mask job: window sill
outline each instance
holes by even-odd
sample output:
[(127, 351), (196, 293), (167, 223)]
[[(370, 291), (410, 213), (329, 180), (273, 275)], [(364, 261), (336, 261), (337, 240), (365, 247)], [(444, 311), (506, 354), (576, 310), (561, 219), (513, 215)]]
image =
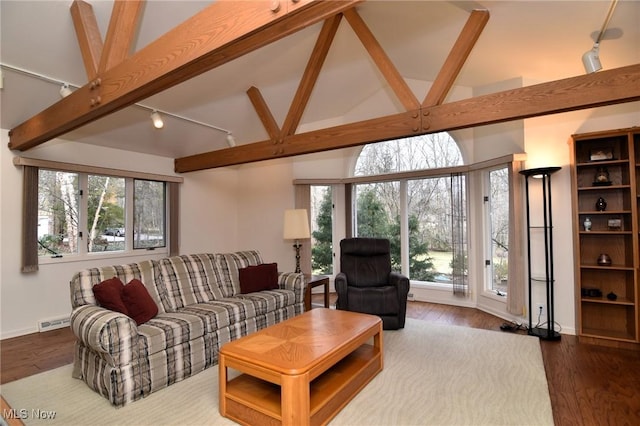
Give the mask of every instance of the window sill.
[(422, 281), (410, 281), (410, 286), (413, 288), (417, 288), (433, 290), (451, 291), (453, 285), (449, 283), (442, 283)]
[(106, 259), (129, 259), (124, 262), (135, 262), (135, 258), (152, 255), (167, 256), (169, 250), (165, 247), (154, 249), (154, 250), (143, 249), (131, 251), (123, 251), (106, 253), (102, 252), (90, 253), (81, 255), (75, 254), (69, 254), (58, 257), (43, 256), (39, 257), (38, 262), (39, 265), (50, 265), (66, 263), (83, 262), (94, 261)]
[(501, 302), (506, 304), (506, 299), (507, 297), (505, 292), (503, 295), (499, 295), (494, 291), (488, 291), (486, 290), (482, 292), (482, 296), (496, 301)]

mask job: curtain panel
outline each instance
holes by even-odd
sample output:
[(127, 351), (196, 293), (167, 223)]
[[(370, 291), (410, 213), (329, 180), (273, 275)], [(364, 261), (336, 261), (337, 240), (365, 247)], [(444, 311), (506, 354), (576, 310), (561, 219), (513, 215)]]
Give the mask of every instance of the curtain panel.
[(453, 264), (452, 273), (452, 280), (453, 294), (466, 297), (468, 293), (468, 267), (466, 221), (466, 214), (467, 210), (466, 199), (466, 173), (453, 173), (450, 178), (451, 212), (452, 260)]
[(26, 273), (38, 271), (38, 206), (38, 190), (39, 168), (31, 166), (25, 166), (23, 169), (23, 188), (22, 241), (22, 249), (21, 272)]
[(523, 182), (522, 177), (519, 173), (522, 168), (522, 161), (514, 161), (509, 164), (509, 189), (510, 193), (509, 226), (508, 276), (507, 291), (507, 311), (512, 314), (520, 316), (524, 315), (525, 297), (526, 292), (524, 274), (524, 216), (523, 205), (524, 201), (523, 192)]
[(175, 182), (168, 182), (169, 200), (169, 256), (176, 256), (180, 254), (179, 245), (179, 210), (180, 212), (179, 203), (180, 202), (179, 195), (179, 183)]

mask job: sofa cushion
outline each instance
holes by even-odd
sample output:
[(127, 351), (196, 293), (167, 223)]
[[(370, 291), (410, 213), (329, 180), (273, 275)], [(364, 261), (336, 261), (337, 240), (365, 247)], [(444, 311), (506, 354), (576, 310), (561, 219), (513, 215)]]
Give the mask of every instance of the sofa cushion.
[(133, 279), (126, 285), (124, 287), (122, 294), (122, 299), (130, 317), (135, 321), (138, 326), (150, 320), (158, 314), (158, 307), (141, 281), (137, 279)]
[(274, 290), (267, 290), (245, 294), (238, 295), (233, 299), (241, 299), (244, 301), (249, 301), (253, 304), (256, 315), (263, 315), (273, 311), (281, 309), (287, 306), (295, 304), (295, 294), (292, 290), (276, 289)]
[(239, 283), (242, 295), (263, 290), (278, 289), (278, 274), (277, 263), (269, 263), (253, 266), (249, 266), (239, 269)]
[(158, 261), (162, 279), (166, 285), (168, 306), (165, 306), (166, 311), (175, 311), (185, 306), (225, 298), (220, 283), (222, 276), (214, 254), (192, 254), (165, 258)]
[(182, 313), (199, 316), (205, 325), (205, 333), (211, 333), (216, 331), (217, 329), (227, 327), (231, 322), (231, 318), (237, 318), (238, 316), (234, 311), (238, 308), (234, 305), (225, 303), (219, 303), (219, 300), (186, 306), (179, 311)]
[(161, 281), (160, 273), (157, 262), (153, 260), (146, 260), (140, 262), (122, 265), (106, 266), (82, 270), (75, 274), (71, 281), (71, 299), (73, 308), (84, 305), (90, 304), (95, 305), (97, 302), (92, 289), (93, 286), (112, 277), (118, 277), (123, 283), (127, 283), (134, 279), (139, 279), (145, 286), (147, 290), (158, 307), (160, 313), (165, 312), (164, 306), (167, 304), (166, 297), (166, 290)]
[(198, 338), (205, 334), (205, 324), (201, 316), (186, 312), (173, 312), (156, 315), (156, 317), (143, 324), (138, 327), (138, 332), (141, 339), (138, 346), (143, 350), (142, 355), (148, 356), (174, 346), (182, 344)]
[(216, 258), (222, 274), (221, 279), (221, 286), (222, 292), (225, 297), (232, 297), (241, 293), (239, 278), (239, 269), (258, 265), (264, 263), (259, 252), (254, 250), (248, 251), (240, 251), (232, 253), (218, 254)]
[(122, 313), (129, 316), (128, 310), (122, 298), (124, 287), (124, 285), (120, 279), (116, 277), (113, 277), (93, 286), (92, 290), (100, 306), (110, 310)]

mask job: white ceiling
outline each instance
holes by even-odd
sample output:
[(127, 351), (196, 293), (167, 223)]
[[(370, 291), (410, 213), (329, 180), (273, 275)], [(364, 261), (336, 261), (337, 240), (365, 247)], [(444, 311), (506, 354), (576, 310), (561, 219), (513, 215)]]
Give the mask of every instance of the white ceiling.
[[(550, 81), (584, 74), (580, 56), (593, 45), (593, 38), (601, 29), (611, 1), (370, 1), (357, 6), (360, 14), (405, 79), (433, 81), (473, 7), (487, 8), (492, 16), (456, 82), (459, 86), (480, 87), (519, 77), (530, 83)], [(320, 28), (317, 24), (148, 99), (141, 104), (233, 131), (239, 145), (269, 138), (246, 94), (248, 87), (255, 86), (260, 90), (279, 124), (283, 122)], [(1, 0), (0, 5), (0, 61), (3, 66), (3, 87), (0, 93), (2, 129), (11, 129), (59, 100), (60, 85), (8, 69), (17, 68), (76, 86), (83, 86), (87, 81), (69, 10), (71, 1)], [(151, 126), (148, 110), (132, 106), (67, 134), (65, 139), (175, 158), (225, 148), (225, 133), (165, 116), (165, 127), (158, 131)], [(385, 87), (386, 83), (347, 23), (343, 19), (302, 120), (303, 125), (342, 116)], [(605, 70), (640, 63), (640, 0), (619, 1), (609, 25), (609, 29), (600, 49), (600, 58)], [(148, 0), (144, 8), (135, 46), (136, 51), (207, 6), (211, 2)], [(113, 5), (111, 0), (90, 1), (104, 37)], [(426, 93), (414, 93), (421, 101)]]

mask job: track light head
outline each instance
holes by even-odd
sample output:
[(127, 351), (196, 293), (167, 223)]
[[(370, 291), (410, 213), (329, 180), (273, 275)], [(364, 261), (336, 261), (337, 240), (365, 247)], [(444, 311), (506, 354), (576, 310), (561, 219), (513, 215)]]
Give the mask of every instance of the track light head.
[(72, 94), (72, 91), (68, 83), (64, 83), (61, 87), (59, 91), (60, 96), (63, 98), (64, 98)]
[(584, 53), (582, 57), (582, 61), (584, 66), (587, 73), (592, 73), (600, 70), (602, 67), (599, 57), (599, 43), (595, 43), (592, 49)]
[(236, 142), (234, 136), (233, 137), (232, 133), (227, 133), (226, 139), (229, 146), (230, 147), (234, 147), (236, 146)]
[(151, 114), (151, 120), (152, 118), (153, 125), (156, 129), (160, 129), (163, 128), (164, 124), (162, 118), (158, 112), (154, 110)]

